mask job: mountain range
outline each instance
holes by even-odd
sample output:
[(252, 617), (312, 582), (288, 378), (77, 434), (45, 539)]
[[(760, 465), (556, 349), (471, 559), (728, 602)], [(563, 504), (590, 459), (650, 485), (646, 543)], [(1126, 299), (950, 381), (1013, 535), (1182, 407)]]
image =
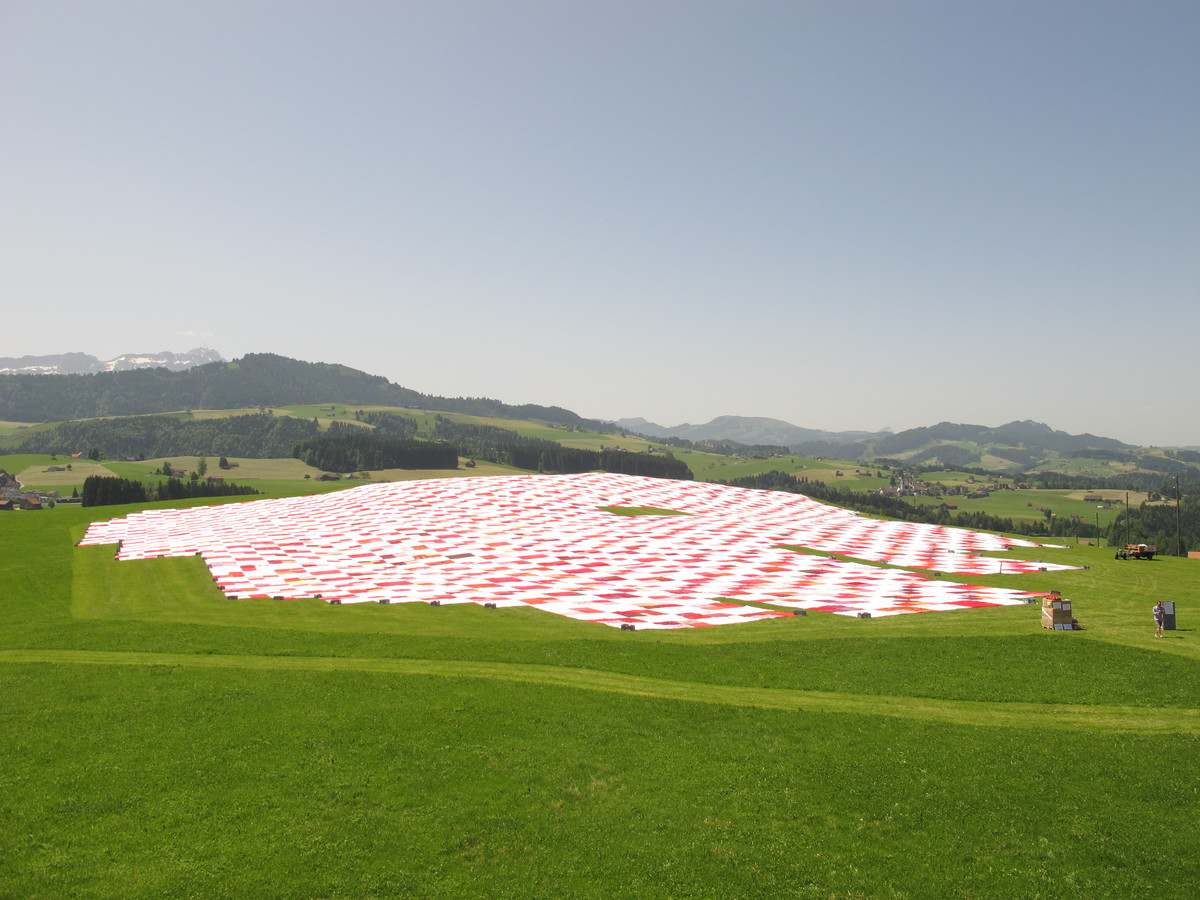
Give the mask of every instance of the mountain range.
[(763, 417), (748, 417), (725, 415), (701, 425), (686, 424), (670, 427), (665, 427), (641, 418), (626, 418), (617, 420), (615, 424), (630, 431), (657, 438), (681, 438), (692, 441), (709, 440), (730, 440), (749, 445), (774, 445), (790, 447), (795, 445), (817, 441), (844, 443), (878, 439), (890, 435), (890, 430), (876, 433), (859, 431), (832, 432), (796, 426), (778, 419)]
[[(641, 419), (621, 419), (616, 424), (630, 431), (665, 441), (712, 442), (728, 441), (755, 446), (784, 448), (803, 455), (847, 459), (894, 459), (916, 464), (985, 468), (991, 471), (1018, 471), (1035, 469), (1052, 459), (1089, 458), (1137, 466), (1148, 461), (1153, 471), (1182, 471), (1188, 467), (1175, 459), (1153, 460), (1136, 446), (1113, 439), (1090, 434), (1073, 435), (1030, 420), (1016, 421), (998, 426), (946, 422), (897, 432), (830, 432), (798, 427), (777, 419), (753, 417), (721, 416), (705, 424), (666, 427)], [(1181, 461), (1200, 462), (1200, 455), (1186, 449), (1175, 454)]]
[(223, 358), (215, 351), (208, 348), (197, 348), (183, 353), (170, 352), (124, 354), (105, 361), (86, 353), (75, 352), (53, 355), (10, 357), (0, 357), (0, 374), (91, 374), (139, 369), (165, 368), (171, 371), (181, 371), (214, 362), (222, 362)]

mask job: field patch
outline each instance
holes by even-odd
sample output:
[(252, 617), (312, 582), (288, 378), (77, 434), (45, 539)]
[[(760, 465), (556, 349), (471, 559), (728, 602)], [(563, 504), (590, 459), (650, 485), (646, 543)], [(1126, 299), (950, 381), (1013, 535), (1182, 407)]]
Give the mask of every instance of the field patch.
[(35, 464), (26, 467), (15, 475), (23, 486), (50, 489), (81, 485), (88, 476), (114, 476), (114, 472), (102, 463), (86, 459), (78, 460), (54, 461), (45, 465)]
[(0, 663), (43, 663), (57, 665), (154, 666), (211, 669), (284, 670), (318, 672), (357, 672), (481, 679), (525, 683), (629, 695), (644, 698), (780, 710), (878, 716), (982, 727), (1044, 728), (1115, 732), (1200, 735), (1200, 710), (1156, 707), (1109, 706), (1057, 703), (986, 702), (818, 691), (787, 690), (677, 681), (586, 669), (496, 662), (399, 658), (393, 659), (330, 657), (278, 657), (36, 649), (32, 650), (0, 650)]
[[(978, 555), (1018, 546), (1036, 548), (1034, 542), (954, 528), (872, 519), (798, 495), (709, 484), (607, 474), (431, 480), (376, 484), (334, 493), (203, 507), (149, 510), (90, 526), (80, 545), (119, 544), (118, 560), (201, 555), (223, 593), (232, 598), (320, 598), (333, 603), (474, 603), (491, 606), (525, 606), (614, 627), (677, 629), (783, 617), (808, 609), (850, 616), (881, 616), (1025, 603), (1031, 592), (953, 582), (939, 577), (942, 572), (973, 575), (1061, 570), (1071, 566)], [(612, 515), (614, 509), (670, 511), (687, 515)], [(819, 554), (841, 554), (864, 563)]]

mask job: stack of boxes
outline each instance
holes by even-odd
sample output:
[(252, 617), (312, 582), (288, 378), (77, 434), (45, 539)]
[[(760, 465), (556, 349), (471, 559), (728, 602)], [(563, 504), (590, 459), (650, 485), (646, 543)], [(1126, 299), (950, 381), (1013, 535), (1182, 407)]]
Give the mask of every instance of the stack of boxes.
[(1076, 630), (1079, 626), (1073, 616), (1071, 600), (1061, 598), (1061, 593), (1057, 591), (1052, 591), (1044, 597), (1042, 609), (1042, 627), (1057, 630)]

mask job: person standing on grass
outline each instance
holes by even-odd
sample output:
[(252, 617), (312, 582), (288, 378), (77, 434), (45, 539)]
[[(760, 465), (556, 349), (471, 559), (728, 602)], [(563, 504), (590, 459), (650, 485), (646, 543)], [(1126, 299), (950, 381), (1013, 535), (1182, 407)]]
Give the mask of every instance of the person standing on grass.
[(1165, 610), (1163, 606), (1162, 601), (1158, 601), (1153, 610), (1154, 619), (1156, 624), (1155, 637), (1161, 639), (1164, 624)]

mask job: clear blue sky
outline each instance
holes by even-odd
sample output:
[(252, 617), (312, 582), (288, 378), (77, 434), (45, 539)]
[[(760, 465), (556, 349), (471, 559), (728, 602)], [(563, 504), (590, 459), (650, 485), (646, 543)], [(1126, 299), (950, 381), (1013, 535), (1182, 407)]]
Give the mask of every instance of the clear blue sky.
[(1027, 418), (1142, 444), (1200, 445), (1200, 2), (1019, 0), (719, 2), (472, 2), (0, 0), (0, 356), (82, 351), (101, 356), (208, 345), (230, 359), (252, 351), (351, 365), (425, 392), (561, 405), (588, 416), (700, 423), (722, 414), (772, 417), (815, 429), (902, 429), (946, 420), (991, 425)]

